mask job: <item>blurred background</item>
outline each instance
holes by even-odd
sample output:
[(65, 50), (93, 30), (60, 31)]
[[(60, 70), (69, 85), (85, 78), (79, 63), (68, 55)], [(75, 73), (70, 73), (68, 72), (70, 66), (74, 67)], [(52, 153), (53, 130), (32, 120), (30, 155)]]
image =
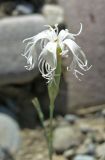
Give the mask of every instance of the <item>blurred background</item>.
[[(80, 23), (83, 23), (83, 30), (80, 36), (75, 40), (83, 50), (86, 55), (89, 62), (93, 67), (81, 77), (82, 81), (78, 81), (71, 72), (66, 71), (67, 60), (63, 60), (62, 69), (63, 69), (60, 86), (60, 91), (56, 100), (53, 124), (54, 130), (54, 141), (53, 145), (54, 149), (54, 160), (63, 160), (67, 159), (72, 160), (97, 160), (101, 159), (105, 160), (105, 81), (105, 7), (105, 0), (26, 0), (0, 0), (0, 160), (38, 160), (47, 159), (47, 149), (43, 134), (43, 130), (40, 124), (37, 113), (31, 101), (34, 97), (38, 97), (45, 116), (45, 124), (48, 128), (49, 124), (48, 116), (49, 114), (49, 101), (46, 82), (41, 76), (36, 65), (32, 71), (27, 71), (24, 67), (26, 64), (26, 60), (21, 55), (24, 51), (25, 46), (22, 42), (24, 39), (35, 35), (46, 28), (44, 25), (48, 24), (52, 26), (58, 23), (59, 30), (68, 28), (71, 33), (77, 33), (80, 28)], [(40, 46), (36, 49), (40, 51)]]

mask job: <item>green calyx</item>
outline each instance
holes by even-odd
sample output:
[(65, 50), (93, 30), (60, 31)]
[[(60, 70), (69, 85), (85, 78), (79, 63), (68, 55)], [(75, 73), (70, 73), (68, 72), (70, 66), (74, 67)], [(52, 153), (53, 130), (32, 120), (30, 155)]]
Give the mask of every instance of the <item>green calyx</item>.
[(50, 103), (54, 103), (58, 93), (59, 89), (60, 80), (61, 74), (61, 53), (62, 51), (60, 47), (58, 47), (57, 50), (57, 66), (55, 72), (54, 80), (48, 84), (48, 90), (50, 101)]

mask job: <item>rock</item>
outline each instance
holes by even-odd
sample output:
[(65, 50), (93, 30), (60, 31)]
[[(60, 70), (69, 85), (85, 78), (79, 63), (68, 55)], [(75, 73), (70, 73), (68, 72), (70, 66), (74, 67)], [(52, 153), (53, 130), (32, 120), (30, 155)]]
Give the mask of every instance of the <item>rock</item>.
[(2, 148), (0, 148), (0, 160), (4, 160), (5, 156), (5, 153), (4, 153)]
[(66, 116), (64, 117), (67, 122), (71, 123), (75, 123), (77, 120), (78, 119), (77, 116), (76, 116), (72, 114), (66, 114), (68, 115), (64, 115)]
[(6, 1), (4, 2), (0, 2), (0, 18), (4, 18), (3, 17), (12, 15), (12, 12), (15, 8), (17, 3), (15, 2), (17, 1)]
[(76, 154), (84, 154), (91, 155), (95, 155), (95, 151), (96, 147), (95, 147), (94, 143), (91, 142), (91, 139), (87, 138), (86, 139), (82, 145), (78, 147), (77, 152), (76, 150)]
[[(59, 4), (64, 8), (65, 16), (65, 21), (68, 26), (68, 29), (70, 29), (70, 32), (77, 32), (79, 29), (79, 23), (82, 22), (83, 24), (83, 30), (81, 35), (79, 36), (78, 41), (78, 45), (80, 45), (85, 53), (90, 64), (94, 65), (93, 66), (87, 73), (85, 71), (85, 75), (81, 77), (82, 82), (80, 82), (73, 76), (71, 72), (67, 72), (66, 74), (66, 78), (68, 83), (68, 110), (69, 112), (76, 107), (87, 106), (99, 104), (102, 104), (105, 100), (105, 58), (103, 58), (105, 54), (105, 25), (105, 12), (104, 14), (105, 6), (105, 0), (93, 0), (91, 4), (91, 0), (86, 1), (82, 0), (76, 1), (78, 0), (70, 0), (66, 3), (65, 4), (65, 0), (58, 0)], [(95, 5), (97, 7), (94, 7), (94, 3)]]
[(0, 147), (7, 151), (7, 152), (11, 154), (15, 154), (18, 150), (19, 149), (21, 140), (20, 135), (20, 130), (18, 125), (16, 121), (9, 116), (5, 114), (1, 113), (0, 114)]
[(46, 19), (48, 24), (54, 26), (55, 24), (59, 24), (64, 22), (64, 13), (63, 8), (58, 5), (47, 4), (43, 6), (45, 7), (42, 8), (42, 12)]
[(86, 134), (92, 132), (92, 128), (88, 125), (86, 124), (82, 124), (80, 127), (81, 132), (84, 134)]
[(34, 9), (33, 5), (31, 4), (26, 4), (28, 3), (25, 4), (21, 4), (17, 5), (15, 9), (12, 14), (15, 15), (25, 15), (33, 13)]
[[(54, 130), (53, 145), (54, 149), (57, 153), (61, 153), (70, 148), (77, 146), (82, 142), (83, 138), (81, 134), (77, 128), (70, 127), (66, 126), (67, 127), (62, 126), (64, 127), (59, 127)], [(75, 133), (77, 134), (74, 134)]]
[(14, 160), (13, 156), (6, 150), (0, 147), (0, 160)]
[(68, 123), (69, 122), (65, 120), (64, 117), (60, 116), (57, 116), (57, 126), (61, 127), (70, 126), (70, 124)]
[(87, 148), (87, 154), (90, 155), (95, 155), (95, 150), (96, 148), (94, 144), (92, 143), (90, 143)]
[(74, 154), (75, 156), (75, 151), (72, 149), (70, 149), (66, 151), (65, 150), (64, 154), (63, 154), (66, 159), (70, 159), (73, 158)]
[(96, 154), (97, 158), (101, 158), (105, 159), (105, 143), (102, 144), (98, 146), (97, 146), (96, 150)]
[(102, 111), (102, 115), (105, 119), (105, 109), (103, 109)]
[(78, 155), (72, 160), (95, 160), (95, 158), (91, 156), (83, 155)]
[(35, 78), (38, 74), (38, 70), (36, 66), (35, 69), (31, 71), (27, 71), (24, 67), (26, 64), (26, 60), (21, 55), (24, 51), (25, 46), (24, 45), (22, 42), (23, 40), (24, 39), (34, 35), (38, 33), (44, 29), (45, 21), (45, 19), (40, 15), (33, 15), (29, 16), (25, 16), (17, 17), (7, 18), (0, 20), (0, 85), (14, 83), (23, 83), (28, 82)]
[(98, 130), (97, 130), (93, 132), (91, 136), (93, 141), (93, 142), (98, 143), (100, 144), (105, 142), (105, 135), (104, 131)]

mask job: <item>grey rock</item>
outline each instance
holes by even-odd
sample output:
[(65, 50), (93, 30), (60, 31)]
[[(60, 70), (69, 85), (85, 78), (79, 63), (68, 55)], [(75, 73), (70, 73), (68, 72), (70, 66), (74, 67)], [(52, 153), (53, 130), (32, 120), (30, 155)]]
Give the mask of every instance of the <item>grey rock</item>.
[(66, 114), (68, 115), (64, 115), (66, 116), (64, 117), (67, 122), (71, 123), (75, 123), (77, 121), (78, 117), (76, 115), (70, 114)]
[(75, 155), (75, 150), (73, 149), (68, 149), (70, 150), (65, 151), (63, 155), (64, 155), (65, 158), (70, 159)]
[(60, 24), (64, 22), (64, 13), (63, 8), (58, 5), (47, 4), (43, 6), (45, 7), (42, 8), (42, 12), (45, 17), (48, 24), (54, 26), (56, 24)]
[(86, 124), (82, 124), (80, 127), (80, 131), (84, 134), (91, 133), (92, 132), (92, 128), (88, 125)]
[(94, 131), (91, 135), (91, 139), (92, 137), (93, 142), (100, 144), (100, 143), (104, 143), (105, 141), (105, 133), (100, 130), (96, 130), (98, 131)]
[(95, 158), (91, 156), (83, 155), (78, 155), (72, 160), (95, 160)]
[(78, 154), (82, 154), (93, 155), (91, 156), (95, 155), (95, 150), (96, 148), (94, 144), (88, 139), (86, 139), (84, 143), (80, 146), (78, 148), (76, 152)]
[(4, 160), (5, 156), (5, 153), (4, 153), (2, 148), (0, 148), (0, 160)]
[(0, 160), (14, 160), (13, 156), (14, 158), (14, 156), (10, 154), (7, 150), (0, 147)]
[(25, 13), (25, 15), (33, 13), (34, 9), (33, 5), (29, 4), (19, 4), (19, 6), (18, 4), (12, 14), (15, 15), (24, 15)]
[(93, 145), (92, 143), (88, 145), (87, 150), (87, 154), (90, 155), (95, 155), (95, 148), (96, 148), (94, 144)]
[(102, 112), (102, 116), (105, 117), (105, 109), (103, 109)]
[(105, 0), (93, 0), (91, 4), (91, 0), (86, 1), (82, 0), (76, 1), (78, 0), (68, 0), (66, 4), (64, 0), (58, 0), (60, 5), (63, 6), (65, 13), (65, 21), (68, 25), (68, 29), (70, 29), (70, 32), (77, 32), (79, 29), (79, 25), (81, 21), (83, 24), (83, 30), (79, 38), (77, 36), (78, 43), (82, 48), (86, 55), (88, 60), (89, 60), (89, 64), (91, 64), (94, 66), (87, 72), (85, 72), (85, 74), (81, 79), (82, 81), (80, 82), (73, 76), (71, 72), (67, 72), (66, 74), (66, 78), (68, 83), (68, 109), (70, 112), (70, 109), (75, 107), (82, 106), (87, 106), (95, 104), (100, 104), (104, 102), (105, 100), (105, 57), (104, 59), (105, 51), (105, 11), (104, 13), (105, 7)]
[(0, 147), (7, 151), (11, 154), (13, 155), (14, 154), (17, 152), (20, 146), (21, 139), (20, 136), (20, 130), (18, 125), (16, 121), (9, 116), (5, 114), (1, 113), (0, 114)]
[(23, 39), (27, 38), (31, 36), (35, 35), (44, 29), (45, 21), (45, 19), (40, 15), (32, 15), (30, 16), (25, 16), (17, 17), (7, 18), (0, 20), (0, 85), (14, 83), (21, 83), (28, 82), (35, 78), (38, 74), (38, 70), (36, 66), (35, 69), (31, 71), (27, 71), (24, 67), (26, 64), (26, 59), (20, 55), (24, 52), (24, 44), (22, 43)]
[(81, 138), (83, 138), (81, 134), (77, 128), (75, 128), (67, 126), (66, 127), (62, 126), (64, 127), (59, 127), (55, 129), (53, 137), (54, 138), (53, 141), (53, 145), (54, 149), (57, 153), (61, 153), (70, 148), (77, 146), (81, 143), (83, 139)]

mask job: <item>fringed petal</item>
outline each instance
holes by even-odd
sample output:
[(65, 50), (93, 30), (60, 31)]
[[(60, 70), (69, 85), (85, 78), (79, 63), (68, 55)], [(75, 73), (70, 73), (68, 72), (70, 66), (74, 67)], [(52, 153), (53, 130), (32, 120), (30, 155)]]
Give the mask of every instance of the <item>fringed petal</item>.
[(58, 36), (59, 41), (61, 41), (61, 42), (65, 40), (66, 39), (70, 39), (75, 40), (75, 37), (79, 35), (80, 35), (80, 34), (82, 31), (82, 24), (80, 22), (80, 29), (78, 33), (74, 34), (70, 33), (68, 29), (62, 30), (60, 32)]
[(66, 39), (63, 43), (67, 46), (68, 46), (68, 47), (71, 51), (73, 55), (73, 60), (71, 64), (71, 65), (70, 69), (71, 67), (73, 71), (74, 70), (75, 75), (77, 78), (77, 74), (75, 73), (78, 73), (82, 75), (82, 73), (76, 70), (76, 65), (74, 64), (77, 64), (80, 68), (81, 70), (86, 71), (90, 69), (91, 67), (92, 66), (88, 67), (88, 62), (84, 53), (81, 49), (74, 41), (70, 39)]
[(55, 42), (49, 42), (45, 47), (40, 54), (38, 59), (39, 61), (38, 66), (41, 73), (44, 78), (48, 80), (49, 83), (54, 77), (55, 71), (57, 64), (57, 59), (56, 55), (57, 45)]
[(46, 62), (52, 67), (50, 68), (55, 68), (57, 64), (57, 58), (56, 53), (57, 47), (57, 43), (53, 42), (48, 42), (47, 44), (40, 54), (38, 59), (42, 58), (46, 60)]
[[(21, 55), (23, 56), (27, 59), (27, 63), (28, 65), (24, 67), (28, 70), (32, 70), (34, 67), (34, 66), (37, 61), (37, 55), (34, 44), (32, 43), (31, 43), (29, 44), (29, 42), (26, 46), (25, 51), (25, 53)], [(31, 44), (31, 47), (30, 45)]]

